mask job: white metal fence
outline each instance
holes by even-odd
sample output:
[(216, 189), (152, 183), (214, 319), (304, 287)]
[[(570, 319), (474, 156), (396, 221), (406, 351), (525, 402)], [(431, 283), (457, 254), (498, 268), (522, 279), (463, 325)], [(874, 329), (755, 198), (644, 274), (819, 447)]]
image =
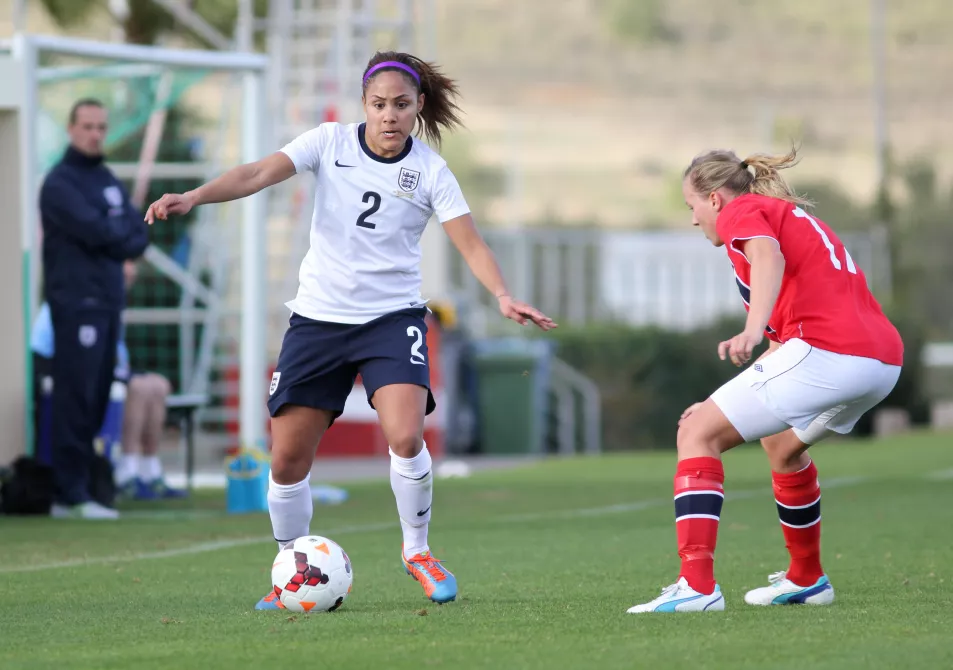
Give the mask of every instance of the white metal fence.
[[(602, 321), (617, 321), (637, 325), (651, 325), (680, 330), (689, 330), (730, 314), (743, 314), (743, 307), (725, 251), (714, 247), (696, 231), (627, 231), (531, 229), (519, 231), (492, 230), (483, 232), (517, 294), (568, 326)], [(891, 277), (886, 231), (874, 229), (868, 232), (839, 235), (856, 263), (864, 272), (874, 292), (883, 299), (889, 296)], [(486, 301), (486, 293), (462, 266), (455, 254), (452, 283), (465, 308), (470, 310)]]

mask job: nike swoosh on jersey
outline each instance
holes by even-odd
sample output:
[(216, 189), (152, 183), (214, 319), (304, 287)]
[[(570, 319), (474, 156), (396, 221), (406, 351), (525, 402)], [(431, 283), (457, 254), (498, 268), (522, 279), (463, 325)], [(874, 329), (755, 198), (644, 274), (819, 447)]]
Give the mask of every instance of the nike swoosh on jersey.
[(353, 165), (345, 165), (340, 163), (338, 158), (337, 160), (336, 158), (335, 165), (335, 166), (340, 167), (357, 167)]

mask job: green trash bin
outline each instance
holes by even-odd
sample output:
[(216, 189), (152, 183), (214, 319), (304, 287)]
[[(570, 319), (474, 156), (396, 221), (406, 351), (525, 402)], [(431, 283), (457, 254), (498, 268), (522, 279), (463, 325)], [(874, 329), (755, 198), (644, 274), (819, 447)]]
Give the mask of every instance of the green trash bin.
[(549, 341), (514, 338), (477, 341), (474, 348), (474, 364), (477, 376), (477, 392), (480, 452), (487, 454), (515, 454), (540, 453), (544, 451), (545, 428), (548, 409), (549, 365), (553, 349)]

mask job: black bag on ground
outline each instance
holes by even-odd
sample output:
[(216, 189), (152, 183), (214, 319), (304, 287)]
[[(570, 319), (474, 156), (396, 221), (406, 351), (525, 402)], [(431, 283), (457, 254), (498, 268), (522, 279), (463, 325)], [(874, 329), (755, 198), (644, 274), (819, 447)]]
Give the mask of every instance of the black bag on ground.
[(0, 477), (0, 511), (8, 515), (49, 515), (53, 497), (53, 475), (52, 468), (37, 461), (33, 457), (21, 456)]

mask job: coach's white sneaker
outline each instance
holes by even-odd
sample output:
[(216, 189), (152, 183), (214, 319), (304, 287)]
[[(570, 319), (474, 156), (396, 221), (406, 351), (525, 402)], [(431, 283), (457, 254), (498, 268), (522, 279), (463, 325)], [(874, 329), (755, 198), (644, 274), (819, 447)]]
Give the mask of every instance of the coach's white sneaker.
[(806, 587), (798, 586), (786, 578), (786, 572), (782, 571), (769, 575), (770, 585), (749, 591), (745, 596), (745, 603), (762, 606), (803, 604), (812, 605), (830, 605), (834, 599), (834, 590), (826, 575), (821, 576), (813, 585)]
[(716, 584), (713, 593), (709, 595), (701, 594), (690, 587), (683, 576), (677, 582), (663, 589), (661, 595), (650, 602), (634, 606), (626, 611), (627, 613), (668, 612), (709, 611), (723, 611), (725, 606), (720, 587)]
[(61, 519), (113, 520), (120, 518), (117, 510), (106, 507), (93, 501), (89, 501), (81, 504), (70, 506), (65, 505), (53, 504), (51, 508), (50, 514), (52, 518)]

